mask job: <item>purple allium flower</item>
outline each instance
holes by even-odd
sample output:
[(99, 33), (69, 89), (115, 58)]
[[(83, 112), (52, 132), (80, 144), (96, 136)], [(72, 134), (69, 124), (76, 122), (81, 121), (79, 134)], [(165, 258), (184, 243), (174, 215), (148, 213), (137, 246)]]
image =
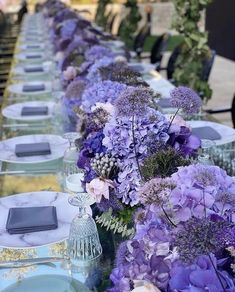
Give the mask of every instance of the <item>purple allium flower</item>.
[(123, 84), (121, 84), (117, 82), (108, 81), (104, 81), (93, 85), (86, 90), (84, 92), (82, 96), (82, 105), (83, 109), (87, 112), (90, 112), (92, 106), (97, 102), (105, 103), (107, 102), (111, 102), (111, 103), (125, 90), (127, 86)]
[(160, 178), (154, 178), (147, 182), (140, 188), (139, 192), (140, 202), (144, 205), (149, 205), (153, 204), (157, 206), (161, 206), (168, 202), (170, 193), (171, 193), (172, 189), (174, 189), (176, 185), (173, 181), (167, 178), (164, 179)]
[(201, 105), (202, 107), (202, 103), (201, 99), (197, 93), (188, 87), (180, 86), (171, 91), (171, 95), (172, 99), (171, 101), (173, 106), (177, 108), (181, 108), (186, 114), (194, 114), (199, 112)]
[(151, 94), (151, 91), (145, 88), (137, 87), (128, 87), (117, 99), (115, 102), (115, 107), (116, 115), (122, 117), (145, 116), (147, 112), (153, 97)]
[(231, 231), (231, 225), (229, 222), (221, 220), (219, 221), (213, 221), (208, 218), (192, 218), (180, 226), (176, 235), (174, 244), (175, 244), (179, 253), (181, 259), (185, 262), (192, 262), (199, 256), (208, 254), (213, 253), (217, 255), (221, 255), (224, 249), (234, 242), (234, 236)]
[(104, 57), (104, 56), (113, 58), (114, 56), (114, 55), (110, 49), (100, 45), (96, 45), (90, 48), (90, 49), (86, 51), (85, 56), (86, 60), (89, 61), (95, 62), (95, 61)]

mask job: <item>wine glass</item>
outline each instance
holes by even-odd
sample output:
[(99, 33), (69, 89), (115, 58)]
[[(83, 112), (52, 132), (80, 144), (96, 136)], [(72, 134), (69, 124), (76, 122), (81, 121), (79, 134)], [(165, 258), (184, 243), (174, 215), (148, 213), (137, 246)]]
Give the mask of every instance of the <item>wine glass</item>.
[(65, 178), (72, 174), (76, 173), (80, 173), (83, 171), (77, 167), (77, 162), (79, 153), (78, 150), (79, 150), (77, 145), (76, 144), (76, 140), (80, 138), (81, 137), (79, 133), (75, 132), (68, 132), (63, 135), (63, 137), (69, 141), (69, 146), (67, 150), (65, 151), (63, 159), (63, 177)]
[(70, 259), (72, 265), (72, 269), (79, 271), (82, 269), (90, 268), (92, 265), (96, 264), (98, 259), (102, 253), (102, 248), (100, 242), (98, 233), (95, 221), (87, 211), (87, 207), (95, 203), (95, 199), (87, 193), (83, 191), (81, 184), (81, 179), (82, 177), (80, 173), (71, 175), (66, 178), (66, 188), (75, 195), (69, 199), (69, 203), (73, 205), (73, 206), (77, 206), (79, 211), (77, 216), (73, 220), (71, 224), (68, 242), (68, 255)]
[(212, 158), (215, 145), (216, 145), (214, 141), (207, 139), (202, 139), (201, 142), (201, 150), (199, 155), (198, 158), (199, 163), (209, 165), (214, 165), (214, 163), (213, 158)]

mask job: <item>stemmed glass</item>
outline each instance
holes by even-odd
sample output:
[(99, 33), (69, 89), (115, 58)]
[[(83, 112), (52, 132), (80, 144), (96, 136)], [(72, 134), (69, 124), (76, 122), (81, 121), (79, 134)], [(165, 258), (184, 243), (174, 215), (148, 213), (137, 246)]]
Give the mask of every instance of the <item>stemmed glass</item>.
[(202, 164), (213, 165), (214, 165), (214, 162), (212, 158), (215, 145), (215, 142), (211, 140), (207, 139), (202, 139), (201, 142), (201, 152), (198, 157), (198, 162)]
[(100, 242), (98, 233), (95, 221), (87, 211), (87, 207), (91, 205), (95, 202), (95, 199), (87, 193), (82, 191), (81, 181), (82, 177), (80, 173), (71, 175), (66, 178), (66, 188), (75, 195), (69, 199), (69, 203), (73, 205), (73, 206), (77, 206), (79, 211), (77, 216), (73, 220), (71, 224), (69, 237), (68, 242), (68, 248), (67, 252), (71, 262), (73, 270), (81, 271), (85, 268), (89, 268), (96, 263), (97, 263), (97, 259), (101, 256), (102, 252), (102, 248)]
[(79, 133), (75, 132), (68, 132), (63, 135), (63, 137), (69, 141), (69, 146), (67, 150), (65, 151), (63, 161), (63, 177), (65, 178), (72, 174), (82, 172), (82, 170), (77, 167), (78, 154), (79, 154), (78, 150), (79, 150), (77, 145), (76, 144), (76, 140), (80, 138), (81, 137)]

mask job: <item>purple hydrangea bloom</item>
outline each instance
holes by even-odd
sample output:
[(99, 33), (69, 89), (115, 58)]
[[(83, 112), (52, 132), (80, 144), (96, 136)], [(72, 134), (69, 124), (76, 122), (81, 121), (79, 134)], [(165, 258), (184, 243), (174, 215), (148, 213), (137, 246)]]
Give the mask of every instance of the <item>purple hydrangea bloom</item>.
[(105, 103), (108, 102), (112, 102), (128, 87), (125, 85), (117, 82), (107, 81), (103, 81), (96, 84), (95, 84), (84, 91), (82, 98), (82, 107), (84, 111), (89, 112), (91, 111), (91, 107), (97, 102)]
[(186, 114), (194, 114), (199, 112), (201, 105), (202, 107), (202, 103), (201, 99), (197, 93), (188, 87), (180, 86), (171, 91), (171, 98), (172, 98), (171, 102), (174, 107), (182, 109)]
[(92, 46), (89, 50), (86, 51), (85, 56), (86, 60), (89, 61), (95, 62), (96, 60), (100, 59), (105, 56), (113, 58), (114, 56), (114, 55), (110, 49), (100, 45), (94, 45), (96, 46)]
[[(136, 159), (133, 141), (132, 123), (132, 119), (126, 119), (115, 117), (109, 121), (104, 128), (103, 132), (105, 136), (103, 143), (111, 153), (114, 156), (120, 157), (120, 170), (118, 178), (117, 196), (122, 199), (122, 202), (132, 206), (138, 204), (139, 202), (138, 190), (141, 183), (141, 179)], [(159, 146), (165, 144), (169, 137), (167, 131), (169, 125), (164, 115), (150, 108), (149, 111), (145, 118), (137, 117), (134, 124), (135, 140), (135, 147), (137, 151), (138, 159), (140, 162), (145, 158), (149, 151), (148, 146), (150, 137), (155, 140), (155, 144), (158, 142)]]
[(235, 183), (233, 178), (227, 175), (225, 171), (216, 166), (215, 166), (197, 164), (184, 167), (180, 167), (178, 171), (172, 175), (172, 178), (175, 182), (177, 186), (172, 192), (169, 199), (169, 203), (174, 211), (174, 216), (177, 221), (186, 221), (192, 217), (202, 218), (206, 215), (209, 216), (212, 214), (220, 214), (224, 219), (231, 218), (234, 223), (235, 218), (234, 214), (235, 206)]
[(109, 65), (113, 62), (113, 58), (107, 57), (106, 56), (96, 61), (89, 69), (89, 71), (86, 78), (88, 78), (87, 79), (91, 85), (102, 81), (102, 79), (100, 75), (99, 68), (104, 67)]
[(216, 259), (212, 253), (210, 257), (205, 255), (198, 258), (196, 262), (191, 265), (187, 265), (176, 263), (170, 272), (171, 278), (169, 282), (170, 289), (173, 291), (183, 291), (187, 292), (194, 291), (200, 291), (204, 292), (209, 291), (217, 292), (221, 291), (234, 291), (235, 287), (233, 282), (226, 272), (222, 271), (219, 271), (220, 281), (214, 269), (215, 266), (217, 269), (217, 263)]

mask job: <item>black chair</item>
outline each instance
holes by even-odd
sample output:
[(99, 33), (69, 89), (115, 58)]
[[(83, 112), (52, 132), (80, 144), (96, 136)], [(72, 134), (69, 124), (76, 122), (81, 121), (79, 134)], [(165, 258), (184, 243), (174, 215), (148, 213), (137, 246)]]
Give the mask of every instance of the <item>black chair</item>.
[(231, 117), (233, 124), (234, 129), (235, 127), (235, 93), (232, 100), (232, 102), (231, 107), (227, 108), (219, 109), (209, 109), (204, 111), (210, 114), (216, 114), (229, 113), (230, 111), (231, 115)]
[(107, 32), (108, 30), (111, 34), (113, 30), (113, 26), (118, 14), (116, 13), (114, 14), (113, 14), (111, 18), (110, 19), (110, 20), (107, 25)]
[(118, 31), (117, 32), (117, 36), (120, 36), (120, 34), (122, 30), (123, 26), (125, 22), (125, 19), (122, 19), (119, 24)]
[(150, 23), (146, 23), (140, 30), (136, 36), (134, 40), (134, 43), (133, 48), (139, 58), (140, 58), (143, 51), (144, 45), (147, 38), (150, 34), (151, 27)]

